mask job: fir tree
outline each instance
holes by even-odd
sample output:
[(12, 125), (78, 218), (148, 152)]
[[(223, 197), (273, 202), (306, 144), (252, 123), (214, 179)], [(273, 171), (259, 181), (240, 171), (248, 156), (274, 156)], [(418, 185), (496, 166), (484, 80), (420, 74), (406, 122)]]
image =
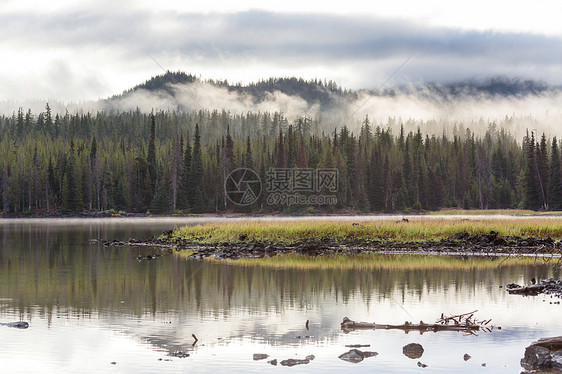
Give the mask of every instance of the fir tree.
[(198, 123), (195, 128), (193, 151), (191, 162), (191, 168), (190, 172), (191, 180), (190, 184), (192, 192), (189, 197), (190, 199), (189, 203), (194, 213), (202, 213), (205, 208), (205, 204), (203, 192), (203, 175), (204, 171), (203, 166), (201, 146), (201, 140)]
[(560, 153), (559, 151), (556, 137), (554, 137), (552, 141), (551, 152), (551, 156), (549, 182), (548, 190), (549, 204), (549, 208), (552, 210), (562, 210), (562, 176), (560, 158)]
[(150, 212), (156, 214), (162, 214), (171, 213), (173, 210), (173, 204), (172, 197), (170, 191), (170, 179), (168, 173), (164, 173), (157, 186), (156, 191), (152, 200), (150, 204)]
[(534, 134), (531, 131), (531, 137), (527, 135), (525, 148), (526, 153), (525, 166), (525, 183), (524, 200), (526, 208), (534, 210), (540, 209), (541, 205), (540, 194), (538, 188), (537, 176), (538, 176), (536, 155)]
[(149, 143), (148, 147), (147, 160), (151, 186), (151, 190), (155, 191), (156, 184), (157, 178), (157, 165), (156, 158), (155, 135), (155, 116), (151, 113), (150, 117), (151, 123)]
[(191, 168), (192, 164), (192, 151), (190, 143), (189, 136), (188, 136), (186, 141), (184, 153), (183, 168), (182, 178), (179, 197), (178, 200), (178, 209), (183, 210), (187, 210), (190, 206), (190, 200), (189, 196), (193, 193), (192, 188)]

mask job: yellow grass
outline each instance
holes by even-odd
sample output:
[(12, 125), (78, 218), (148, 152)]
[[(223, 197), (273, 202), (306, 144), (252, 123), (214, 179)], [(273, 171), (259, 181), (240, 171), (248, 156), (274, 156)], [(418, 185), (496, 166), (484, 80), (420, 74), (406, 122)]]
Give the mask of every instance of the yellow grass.
[(424, 217), (408, 218), (409, 222), (380, 219), (338, 222), (331, 220), (316, 219), (293, 221), (289, 219), (281, 221), (238, 221), (189, 226), (183, 227), (175, 230), (173, 236), (179, 238), (200, 242), (214, 243), (238, 241), (239, 235), (246, 234), (249, 239), (272, 241), (287, 243), (300, 239), (318, 239), (326, 237), (338, 240), (354, 238), (369, 240), (392, 240), (398, 242), (413, 241), (436, 240), (449, 237), (459, 232), (467, 232), (471, 234), (482, 234), (492, 231), (497, 231), (501, 236), (514, 235), (525, 237), (532, 236), (543, 237), (562, 238), (562, 217), (504, 218), (495, 219), (487, 218), (480, 218), (476, 217), (467, 218), (438, 218)]

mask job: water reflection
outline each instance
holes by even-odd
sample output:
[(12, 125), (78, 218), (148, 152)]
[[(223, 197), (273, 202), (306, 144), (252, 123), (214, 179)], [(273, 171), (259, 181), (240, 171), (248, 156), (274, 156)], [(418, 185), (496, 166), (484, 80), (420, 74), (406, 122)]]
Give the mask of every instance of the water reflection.
[[(172, 253), (152, 261), (137, 261), (135, 256), (156, 250), (148, 248), (108, 248), (89, 242), (93, 238), (147, 237), (173, 227), (174, 222), (140, 224), (131, 222), (47, 223), (38, 224), (14, 223), (0, 225), (0, 321), (26, 319), (32, 323), (26, 332), (2, 329), (0, 336), (0, 361), (17, 371), (24, 358), (19, 350), (36, 352), (42, 369), (65, 368), (73, 372), (83, 370), (84, 357), (97, 354), (88, 367), (105, 371), (114, 360), (124, 372), (174, 371), (186, 367), (199, 372), (215, 371), (226, 365), (234, 371), (261, 371), (268, 368), (267, 361), (252, 361), (252, 353), (266, 353), (273, 359), (302, 358), (313, 353), (317, 358), (306, 365), (306, 371), (324, 371), (348, 369), (371, 371), (375, 368), (388, 372), (406, 372), (420, 369), (401, 354), (402, 345), (418, 341), (426, 348), (422, 362), (449, 372), (470, 372), (484, 361), (497, 372), (517, 370), (525, 346), (540, 337), (559, 334), (562, 324), (557, 316), (562, 309), (543, 296), (523, 298), (507, 294), (500, 286), (513, 282), (524, 283), (533, 277), (540, 279), (559, 275), (557, 268), (530, 261), (523, 263), (514, 260), (489, 262), (482, 259), (467, 261), (435, 259), (380, 256), (361, 259), (356, 266), (334, 259), (327, 260), (311, 259), (309, 264), (293, 266), (242, 263), (194, 262)], [(343, 334), (338, 326), (345, 315), (355, 320), (383, 323), (401, 323), (407, 320), (432, 322), (441, 314), (464, 313), (478, 308), (480, 318), (490, 318), (503, 330), (472, 337), (452, 332), (423, 335), (390, 331), (365, 331)], [(367, 344), (380, 354), (356, 365), (336, 358), (348, 350), (345, 344)], [(72, 357), (54, 352), (49, 348), (53, 343), (63, 347)], [(181, 359), (167, 355), (179, 351), (191, 354)], [(474, 359), (465, 363), (461, 358), (468, 350)], [(199, 340), (194, 346), (193, 333)]]

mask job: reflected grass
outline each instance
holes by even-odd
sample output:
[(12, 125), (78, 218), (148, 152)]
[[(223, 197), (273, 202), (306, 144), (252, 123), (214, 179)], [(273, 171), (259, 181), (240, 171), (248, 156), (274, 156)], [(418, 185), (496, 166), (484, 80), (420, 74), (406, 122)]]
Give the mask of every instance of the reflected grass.
[[(435, 269), (458, 270), (489, 269), (495, 269), (499, 267), (522, 265), (535, 265), (546, 263), (538, 258), (497, 257), (491, 258), (435, 255), (385, 254), (363, 253), (365, 254), (347, 255), (343, 254), (320, 256), (309, 256), (297, 254), (284, 254), (273, 257), (253, 258), (242, 258), (235, 260), (218, 260), (211, 258), (207, 258), (203, 261), (226, 264), (234, 266), (251, 267), (255, 266), (282, 270), (287, 269), (310, 270), (329, 270), (333, 269), (344, 270), (426, 270)], [(183, 251), (176, 253), (181, 257), (187, 258), (191, 252)]]
[(215, 223), (182, 227), (175, 230), (172, 235), (172, 240), (184, 239), (197, 243), (209, 243), (232, 242), (238, 241), (241, 234), (245, 234), (249, 240), (258, 240), (288, 243), (303, 239), (318, 239), (327, 238), (338, 241), (356, 238), (366, 240), (391, 240), (397, 242), (436, 240), (449, 237), (459, 232), (466, 232), (470, 234), (482, 234), (492, 231), (497, 231), (500, 236), (515, 235), (525, 237), (551, 237), (555, 239), (562, 239), (562, 217), (541, 217), (520, 219), (514, 218), (458, 218), (408, 217), (409, 222), (378, 219), (338, 222), (316, 219), (297, 221), (250, 221)]

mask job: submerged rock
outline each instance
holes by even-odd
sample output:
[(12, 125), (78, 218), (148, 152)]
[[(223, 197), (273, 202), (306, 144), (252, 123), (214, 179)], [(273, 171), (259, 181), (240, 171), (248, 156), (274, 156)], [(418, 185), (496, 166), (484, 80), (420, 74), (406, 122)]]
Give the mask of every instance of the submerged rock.
[(281, 361), (280, 365), (284, 366), (288, 366), (291, 367), (296, 365), (309, 364), (315, 357), (314, 355), (310, 355), (303, 359), (289, 359)]
[(351, 350), (340, 355), (338, 358), (345, 361), (353, 363), (358, 363), (362, 361), (366, 358), (377, 356), (378, 354), (377, 352), (363, 351), (361, 351), (357, 349), (351, 349)]
[(403, 347), (403, 354), (411, 359), (416, 359), (420, 358), (423, 354), (424, 350), (421, 344), (415, 343), (410, 343)]
[(13, 328), (26, 329), (29, 327), (29, 323), (24, 321), (18, 321), (16, 322), (0, 323), (0, 326), (12, 327)]
[(535, 283), (531, 282), (532, 284), (528, 286), (523, 286), (513, 283), (506, 285), (505, 289), (511, 294), (519, 294), (525, 296), (535, 296), (542, 293), (562, 298), (562, 278), (548, 278), (550, 279), (545, 279)]
[(177, 352), (172, 352), (168, 354), (168, 356), (180, 358), (186, 358), (190, 356), (191, 355), (185, 352), (179, 351)]

